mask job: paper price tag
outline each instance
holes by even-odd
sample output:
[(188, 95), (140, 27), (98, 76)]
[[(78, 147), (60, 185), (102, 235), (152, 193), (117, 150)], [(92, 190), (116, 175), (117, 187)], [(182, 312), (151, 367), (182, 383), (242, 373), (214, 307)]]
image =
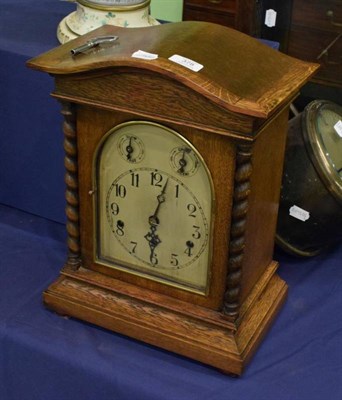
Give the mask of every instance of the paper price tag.
[(295, 218), (304, 222), (310, 218), (310, 213), (307, 211), (295, 205), (293, 205), (289, 210), (289, 215)]
[(158, 58), (158, 55), (156, 54), (150, 53), (140, 50), (137, 51), (132, 54), (133, 59), (134, 58), (137, 58), (147, 60), (154, 60)]
[(195, 61), (179, 55), (174, 55), (170, 57), (169, 56), (169, 60), (174, 62), (187, 68), (195, 72), (197, 72), (203, 68), (203, 65), (200, 64)]
[(276, 11), (272, 9), (268, 9), (266, 12), (265, 17), (265, 25), (269, 27), (274, 27), (276, 25), (276, 21), (277, 13)]
[(342, 120), (339, 120), (334, 126), (334, 128), (338, 135), (342, 138)]

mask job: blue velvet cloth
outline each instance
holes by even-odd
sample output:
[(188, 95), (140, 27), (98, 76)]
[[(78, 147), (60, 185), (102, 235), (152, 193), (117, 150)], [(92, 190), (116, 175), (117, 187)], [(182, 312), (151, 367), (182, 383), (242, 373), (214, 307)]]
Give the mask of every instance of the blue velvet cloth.
[(342, 245), (318, 257), (302, 260), (277, 252), (274, 258), (280, 261), (280, 274), (289, 284), (289, 298), (244, 375), (238, 379), (224, 375), (212, 368), (80, 321), (61, 317), (45, 309), (41, 300), (41, 293), (57, 276), (66, 256), (64, 216), (64, 181), (61, 118), (58, 103), (47, 95), (53, 88), (52, 79), (46, 75), (26, 69), (24, 61), (58, 45), (55, 35), (58, 22), (75, 8), (74, 4), (57, 0), (0, 0), (0, 85), (1, 91), (0, 114), (0, 292), (0, 400), (127, 400), (274, 400), (342, 400)]
[(0, 86), (1, 90), (0, 111), (0, 143), (0, 203), (15, 207), (60, 222), (64, 222), (64, 187), (62, 119), (58, 102), (48, 95), (53, 89), (53, 79), (47, 75), (26, 68), (25, 62), (29, 59), (51, 49), (59, 44), (56, 37), (57, 26), (61, 19), (75, 9), (74, 4), (57, 0), (0, 0)]
[(297, 259), (279, 252), (274, 257), (280, 261), (280, 274), (289, 284), (289, 297), (278, 317), (242, 377), (238, 378), (227, 376), (212, 368), (169, 352), (150, 346), (86, 323), (62, 317), (45, 309), (41, 301), (41, 292), (57, 277), (66, 255), (64, 241), (64, 225), (38, 217), (4, 206), (0, 206), (0, 400), (67, 400), (71, 399), (94, 400), (236, 400), (342, 400), (342, 322), (341, 318), (342, 300), (342, 246), (332, 249), (329, 253), (310, 259)]

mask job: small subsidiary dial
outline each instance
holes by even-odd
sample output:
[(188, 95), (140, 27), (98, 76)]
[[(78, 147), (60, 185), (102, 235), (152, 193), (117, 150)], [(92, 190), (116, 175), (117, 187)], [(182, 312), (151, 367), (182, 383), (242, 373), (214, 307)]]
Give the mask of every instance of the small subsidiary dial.
[(118, 142), (118, 149), (120, 154), (127, 162), (132, 163), (138, 163), (143, 160), (145, 152), (144, 149), (144, 145), (140, 138), (134, 135), (123, 135)]
[(173, 169), (179, 174), (183, 176), (190, 176), (194, 175), (197, 171), (200, 164), (198, 159), (195, 153), (190, 147), (186, 146), (180, 146), (175, 148), (171, 151), (170, 158), (170, 162)]

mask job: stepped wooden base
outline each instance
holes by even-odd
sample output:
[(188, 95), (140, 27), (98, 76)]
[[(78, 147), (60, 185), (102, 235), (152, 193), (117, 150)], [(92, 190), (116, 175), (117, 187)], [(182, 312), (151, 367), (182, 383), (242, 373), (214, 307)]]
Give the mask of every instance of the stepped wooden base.
[(126, 284), (92, 271), (83, 269), (73, 272), (65, 269), (57, 280), (44, 293), (44, 301), (47, 306), (59, 313), (80, 319), (128, 336), (191, 358), (215, 367), (226, 373), (240, 375), (272, 321), (286, 296), (287, 286), (275, 273), (277, 264), (273, 261), (251, 294), (241, 308), (240, 318), (234, 322), (230, 321), (219, 312), (188, 304), (178, 300)]

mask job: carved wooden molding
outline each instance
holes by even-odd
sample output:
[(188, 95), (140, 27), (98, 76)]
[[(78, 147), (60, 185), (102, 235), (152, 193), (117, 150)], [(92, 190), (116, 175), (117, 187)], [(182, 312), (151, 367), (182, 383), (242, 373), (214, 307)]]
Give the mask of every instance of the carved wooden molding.
[(249, 206), (248, 199), (250, 192), (250, 178), (252, 171), (251, 155), (252, 157), (251, 145), (240, 145), (237, 149), (234, 193), (231, 223), (230, 240), (228, 265), (227, 284), (224, 298), (223, 313), (235, 319), (238, 317), (239, 309), (240, 284), (241, 283), (243, 258), (244, 258), (246, 218)]
[(64, 144), (65, 156), (64, 163), (66, 171), (65, 177), (66, 189), (66, 208), (67, 224), (66, 222), (67, 234), (68, 253), (66, 267), (76, 270), (81, 265), (80, 250), (80, 238), (79, 215), (78, 173), (77, 154), (76, 110), (75, 112), (75, 106), (71, 103), (65, 102), (61, 102), (62, 106), (61, 112), (64, 117), (63, 127), (64, 137)]

